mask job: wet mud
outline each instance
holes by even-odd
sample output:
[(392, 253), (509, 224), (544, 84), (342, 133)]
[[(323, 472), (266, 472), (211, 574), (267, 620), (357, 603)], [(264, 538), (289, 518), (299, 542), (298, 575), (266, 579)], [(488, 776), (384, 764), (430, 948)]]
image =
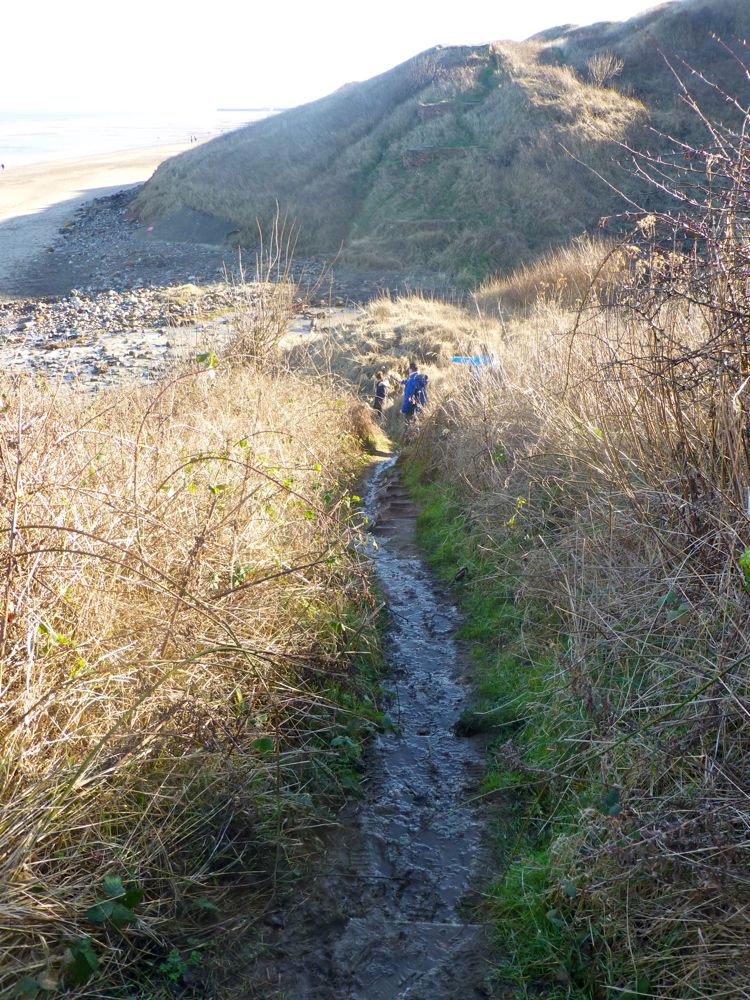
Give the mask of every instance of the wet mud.
[(386, 684), (386, 708), (396, 724), (395, 731), (380, 735), (370, 751), (366, 800), (348, 808), (330, 840), (319, 871), (305, 887), (308, 899), (286, 918), (286, 928), (269, 932), (265, 943), (270, 950), (262, 964), (263, 983), (255, 995), (290, 1000), (467, 1000), (491, 996), (491, 929), (478, 919), (476, 902), (487, 867), (480, 814), (470, 803), (483, 769), (482, 743), (457, 737), (452, 729), (467, 699), (461, 648), (454, 637), (460, 617), (428, 572), (414, 543), (416, 512), (391, 458), (381, 463), (372, 479), (367, 503), (371, 526), (370, 547), (381, 589), (387, 598), (390, 614), (388, 654), (392, 670)]

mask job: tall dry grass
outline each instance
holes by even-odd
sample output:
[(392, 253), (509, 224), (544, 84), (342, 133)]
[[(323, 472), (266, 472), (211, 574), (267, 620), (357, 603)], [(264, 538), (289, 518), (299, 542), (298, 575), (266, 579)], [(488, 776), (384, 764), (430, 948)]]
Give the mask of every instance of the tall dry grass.
[(335, 783), (330, 742), (333, 691), (350, 689), (353, 658), (367, 643), (367, 620), (374, 605), (356, 548), (346, 483), (358, 465), (370, 423), (360, 404), (324, 378), (305, 379), (279, 367), (262, 371), (231, 348), (154, 383), (91, 394), (23, 378), (2, 379), (0, 618), (0, 722), (2, 765), (0, 790), (0, 991), (82, 987), (84, 992), (123, 980), (133, 962), (153, 968), (192, 932), (200, 942), (221, 933), (221, 887), (242, 898), (244, 916), (233, 930), (258, 920), (267, 894), (315, 821), (309, 792)]
[[(634, 154), (640, 175), (674, 195), (674, 209), (639, 216), (610, 294), (596, 287), (615, 255), (593, 258), (574, 281), (580, 249), (551, 262), (553, 294), (547, 292), (544, 269), (523, 271), (486, 291), (485, 306), (507, 299), (530, 314), (517, 316), (496, 346), (497, 366), (476, 378), (453, 379), (414, 447), (429, 474), (451, 485), (486, 557), (494, 553), (498, 593), (514, 585), (515, 599), (545, 623), (540, 644), (530, 612), (517, 640), (531, 674), (513, 736), (495, 749), (498, 763), (544, 807), (547, 846), (515, 861), (496, 894), (500, 918), (515, 926), (520, 981), (542, 974), (587, 997), (609, 993), (672, 998), (750, 996), (750, 895), (746, 873), (750, 832), (750, 742), (748, 738), (750, 569), (750, 398), (748, 391), (747, 106), (696, 74), (745, 119), (743, 128), (711, 121), (683, 82), (682, 95), (703, 131), (702, 145), (675, 144), (670, 157)], [(562, 633), (550, 642), (549, 621)]]
[(498, 313), (505, 316), (529, 311), (542, 302), (572, 309), (600, 304), (614, 304), (631, 267), (631, 262), (626, 248), (614, 241), (586, 235), (545, 254), (536, 260), (513, 270), (507, 275), (493, 277), (482, 283), (475, 293), (476, 300), (483, 313), (490, 315)]
[(317, 323), (311, 336), (305, 335), (294, 342), (286, 341), (288, 362), (318, 371), (332, 371), (345, 378), (348, 384), (360, 387), (368, 384), (377, 370), (405, 371), (412, 358), (436, 372), (447, 365), (453, 355), (480, 352), (483, 342), (497, 334), (500, 325), (494, 320), (473, 316), (447, 302), (423, 296), (382, 296), (361, 307), (334, 314), (327, 320)]
[[(714, 329), (711, 316), (677, 302), (662, 310), (663, 340), (637, 315), (602, 309), (581, 317), (543, 303), (494, 345), (499, 365), (478, 378), (454, 372), (413, 449), (428, 474), (456, 489), (484, 553), (496, 553), (499, 588), (508, 574), (516, 578), (516, 602), (543, 607), (564, 635), (536, 702), (530, 691), (524, 715), (533, 730), (534, 748), (524, 746), (522, 734), (497, 749), (498, 759), (547, 799), (553, 834), (540, 911), (553, 913), (580, 946), (575, 987), (591, 991), (635, 989), (639, 995), (678, 998), (750, 995), (744, 971), (750, 964), (750, 930), (746, 870), (750, 825), (750, 742), (747, 725), (750, 594), (742, 558), (749, 541), (746, 493), (750, 478), (747, 444), (747, 384), (727, 355), (722, 366), (700, 353)], [(552, 956), (542, 974), (552, 975), (556, 959)]]
[(328, 319), (317, 323), (312, 333), (284, 340), (286, 362), (296, 369), (313, 374), (330, 371), (343, 384), (355, 390), (364, 403), (371, 404), (374, 397), (376, 372), (382, 371), (390, 388), (380, 427), (394, 440), (402, 438), (406, 426), (400, 410), (403, 399), (402, 381), (407, 378), (410, 361), (417, 361), (420, 370), (429, 377), (428, 396), (438, 393), (455, 355), (477, 355), (485, 352), (489, 341), (496, 337), (500, 328), (494, 319), (485, 320), (476, 313), (472, 315), (448, 302), (421, 296), (382, 296), (361, 307), (334, 314)]

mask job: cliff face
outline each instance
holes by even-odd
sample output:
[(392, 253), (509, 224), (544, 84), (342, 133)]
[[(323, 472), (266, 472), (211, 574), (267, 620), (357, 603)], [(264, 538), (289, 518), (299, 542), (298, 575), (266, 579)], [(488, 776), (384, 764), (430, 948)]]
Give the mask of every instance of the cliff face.
[[(321, 100), (277, 115), (189, 151), (163, 164), (141, 193), (135, 207), (139, 217), (167, 233), (199, 237), (203, 226), (248, 243), (256, 240), (258, 223), (267, 228), (277, 209), (299, 228), (297, 247), (303, 253), (342, 254), (353, 265), (406, 269), (428, 267), (467, 282), (528, 260), (596, 224), (601, 216), (620, 211), (624, 205), (613, 187), (634, 196), (648, 208), (656, 193), (642, 189), (625, 166), (621, 143), (659, 145), (649, 127), (688, 136), (697, 125), (683, 108), (674, 76), (662, 52), (680, 69), (682, 58), (739, 94), (749, 86), (734, 58), (709, 36), (712, 31), (730, 41), (750, 30), (750, 6), (743, 0), (684, 0), (659, 7), (627, 22), (552, 29), (523, 43), (432, 49), (371, 80), (346, 86)], [(724, 113), (725, 103), (703, 83), (699, 85), (711, 113)]]

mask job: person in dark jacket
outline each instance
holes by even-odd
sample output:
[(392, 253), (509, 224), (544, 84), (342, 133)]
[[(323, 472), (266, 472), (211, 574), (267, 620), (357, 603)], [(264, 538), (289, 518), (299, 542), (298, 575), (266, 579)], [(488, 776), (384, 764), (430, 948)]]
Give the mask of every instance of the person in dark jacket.
[(382, 414), (387, 400), (389, 386), (384, 374), (382, 371), (378, 371), (375, 376), (375, 396), (372, 404), (373, 408), (378, 414)]
[(401, 383), (404, 387), (404, 397), (401, 409), (402, 414), (409, 420), (422, 411), (427, 401), (427, 395), (426, 391), (428, 379), (427, 375), (419, 372), (417, 363), (413, 360), (409, 366), (409, 376)]

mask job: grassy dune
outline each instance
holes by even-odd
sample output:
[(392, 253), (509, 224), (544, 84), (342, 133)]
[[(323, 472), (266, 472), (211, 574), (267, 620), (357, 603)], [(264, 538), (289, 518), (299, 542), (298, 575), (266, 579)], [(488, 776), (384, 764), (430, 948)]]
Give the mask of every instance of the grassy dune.
[(582, 181), (582, 172), (570, 153), (614, 179), (616, 142), (639, 135), (647, 113), (639, 100), (585, 82), (568, 68), (542, 64), (543, 46), (505, 44), (432, 50), (373, 80), (350, 85), (320, 101), (284, 113), (196, 148), (163, 164), (136, 199), (138, 218), (155, 226), (184, 224), (187, 236), (197, 211), (226, 220), (228, 238), (254, 242), (259, 219), (264, 227), (278, 210), (299, 228), (298, 251), (336, 254), (343, 245), (345, 261), (362, 266), (445, 271), (468, 284), (491, 270), (512, 265), (596, 223), (601, 214), (611, 210), (615, 198), (605, 186)]
[[(727, 43), (746, 38), (750, 21), (750, 12), (743, 0), (681, 0), (654, 5), (626, 22), (601, 22), (580, 28), (571, 25), (550, 29), (534, 38), (546, 45), (546, 60), (569, 65), (582, 76), (591, 79), (594, 75), (591, 58), (604, 53), (611, 53), (622, 62), (622, 67), (609, 82), (638, 96), (647, 103), (659, 128), (693, 131), (695, 121), (675, 92), (670, 71), (663, 60), (665, 54), (679, 70), (687, 63), (696, 70), (705, 72), (731, 92), (738, 93), (746, 84), (745, 74), (732, 55), (716, 43), (715, 36)], [(712, 115), (732, 115), (719, 95), (706, 93), (706, 110)]]
[[(684, 104), (662, 52), (688, 77), (684, 59), (735, 94), (745, 93), (748, 83), (736, 61), (711, 36), (712, 31), (727, 41), (748, 36), (750, 13), (744, 0), (680, 0), (620, 24), (602, 23), (584, 29), (553, 28), (524, 43), (497, 42), (483, 46), (434, 48), (371, 80), (349, 84), (326, 98), (286, 112), (193, 149), (163, 164), (137, 198), (136, 215), (159, 230), (193, 238), (223, 230), (226, 240), (255, 243), (258, 221), (266, 227), (277, 211), (299, 230), (298, 251), (336, 256), (359, 267), (438, 272), (468, 287), (498, 271), (506, 272), (595, 229), (601, 217), (622, 211), (625, 206), (612, 185), (632, 199), (632, 209), (650, 211), (665, 204), (661, 190), (641, 183), (622, 144), (665, 150), (664, 133), (691, 140), (700, 126)], [(708, 86), (701, 97), (710, 116), (732, 117), (732, 107)]]
[[(231, 346), (151, 385), (91, 394), (16, 378), (3, 382), (1, 634), (2, 738), (0, 900), (0, 993), (28, 997), (64, 987), (85, 995), (160, 997), (190, 983), (203, 995), (213, 995), (208, 960), (230, 925), (235, 945), (247, 941), (271, 894), (310, 843), (309, 828), (325, 820), (325, 809), (357, 775), (351, 769), (363, 733), (377, 724), (372, 698), (376, 605), (356, 549), (351, 486), (372, 427), (360, 404), (328, 379), (306, 380), (272, 364), (261, 370), (247, 352), (249, 318)], [(330, 741), (344, 732), (350, 737), (343, 751)]]

